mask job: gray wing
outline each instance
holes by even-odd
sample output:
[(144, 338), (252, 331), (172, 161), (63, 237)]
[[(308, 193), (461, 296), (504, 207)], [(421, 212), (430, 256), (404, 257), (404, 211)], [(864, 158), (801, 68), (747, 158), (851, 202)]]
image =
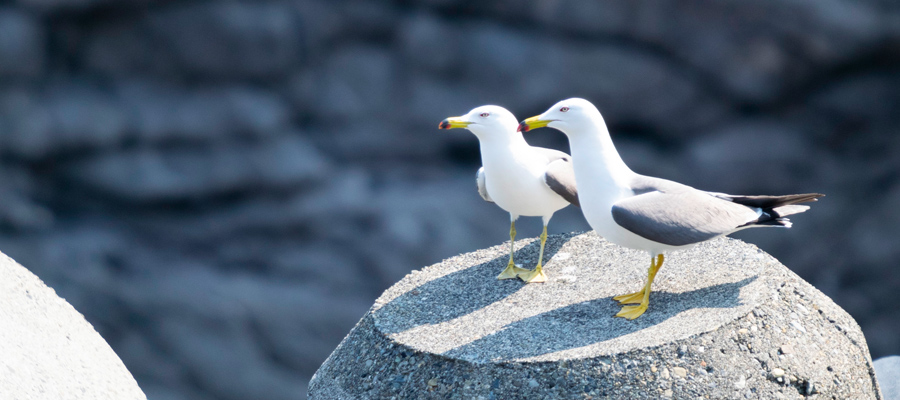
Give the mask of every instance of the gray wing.
[(483, 166), (476, 172), (476, 181), (477, 189), (479, 194), (484, 200), (489, 202), (493, 202), (487, 191), (486, 184), (486, 179)]
[(661, 179), (639, 176), (632, 185), (637, 195), (615, 203), (611, 211), (615, 223), (644, 238), (660, 243), (673, 246), (681, 246), (699, 242), (732, 232), (759, 217), (756, 211), (748, 207), (716, 197), (708, 193), (694, 189), (688, 186)]
[(552, 190), (573, 205), (580, 207), (574, 171), (570, 156), (563, 152), (547, 148), (533, 147), (540, 153), (546, 156), (550, 161), (545, 172), (544, 177), (545, 184)]
[(548, 158), (549, 162), (551, 162), (562, 159), (570, 159), (570, 156), (566, 153), (558, 150), (532, 146), (532, 150), (533, 149), (540, 154)]

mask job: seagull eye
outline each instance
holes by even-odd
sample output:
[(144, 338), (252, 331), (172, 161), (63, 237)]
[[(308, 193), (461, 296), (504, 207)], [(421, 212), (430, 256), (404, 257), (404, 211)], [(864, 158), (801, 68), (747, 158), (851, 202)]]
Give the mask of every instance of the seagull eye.
[(560, 107), (560, 112), (565, 112), (569, 111), (569, 107), (562, 107), (561, 109)]
[(490, 114), (491, 113), (485, 112), (480, 114), (480, 117), (485, 118), (489, 116)]

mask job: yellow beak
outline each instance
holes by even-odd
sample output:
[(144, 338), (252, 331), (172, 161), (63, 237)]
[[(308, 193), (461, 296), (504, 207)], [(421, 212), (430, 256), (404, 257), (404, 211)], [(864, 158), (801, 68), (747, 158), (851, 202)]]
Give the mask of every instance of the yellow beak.
[(461, 120), (462, 117), (451, 117), (444, 120), (439, 123), (439, 129), (465, 128), (471, 124), (471, 122)]
[(538, 115), (530, 118), (526, 119), (519, 124), (517, 131), (523, 132), (527, 132), (532, 129), (542, 128), (547, 126), (552, 120), (540, 120)]

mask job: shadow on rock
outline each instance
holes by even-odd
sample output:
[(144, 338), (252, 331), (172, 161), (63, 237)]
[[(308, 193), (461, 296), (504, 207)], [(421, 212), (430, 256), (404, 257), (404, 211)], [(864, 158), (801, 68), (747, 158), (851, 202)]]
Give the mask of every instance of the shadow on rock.
[(443, 353), (450, 358), (479, 359), (479, 354), (504, 349), (493, 361), (507, 361), (539, 356), (550, 353), (596, 344), (647, 329), (659, 329), (662, 336), (666, 333), (658, 325), (682, 312), (696, 308), (733, 308), (741, 305), (740, 290), (756, 280), (756, 275), (736, 282), (719, 284), (683, 293), (655, 292), (651, 294), (650, 308), (644, 315), (633, 321), (612, 317), (622, 308), (610, 297), (601, 298), (573, 304), (512, 323), (496, 333)]
[[(524, 287), (524, 283), (519, 279), (497, 280), (496, 276), (505, 268), (508, 262), (508, 255), (504, 254), (487, 262), (454, 272), (428, 282), (404, 293), (385, 305), (373, 314), (379, 321), (379, 327), (382, 332), (389, 334), (402, 332), (421, 325), (445, 322), (468, 314), (485, 307), (510, 295)], [(524, 268), (533, 268), (536, 263), (540, 247), (540, 240), (535, 240), (516, 251), (514, 256), (517, 264)], [(546, 264), (572, 236), (564, 235), (557, 237), (548, 237), (543, 255)]]

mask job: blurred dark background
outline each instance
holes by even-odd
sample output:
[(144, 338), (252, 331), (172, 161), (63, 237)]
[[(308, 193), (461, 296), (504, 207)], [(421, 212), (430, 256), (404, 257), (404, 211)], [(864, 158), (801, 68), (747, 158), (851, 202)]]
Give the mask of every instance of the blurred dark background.
[[(674, 179), (703, 189), (745, 194), (827, 193), (808, 213), (794, 217), (795, 229), (742, 232), (736, 236), (757, 244), (846, 308), (861, 324), (874, 357), (900, 353), (899, 260), (900, 190), (900, 3), (886, 0), (644, 1), (288, 0), (251, 1), (97, 0), (0, 0), (0, 249), (36, 273), (85, 315), (117, 352), (151, 399), (302, 399), (312, 373), (384, 289), (410, 271), (458, 254), (507, 240), (508, 216), (475, 194), (474, 173), (479, 165), (477, 141), (468, 131), (437, 131), (437, 121), (483, 104), (504, 105), (521, 118), (537, 115), (559, 99), (578, 96), (592, 100), (603, 112), (622, 156), (637, 172)], [(589, 229), (575, 208), (556, 214), (550, 232)], [(547, 128), (526, 136), (533, 144), (566, 149), (564, 136)], [(519, 224), (519, 238), (537, 236), (541, 224), (534, 218)]]

